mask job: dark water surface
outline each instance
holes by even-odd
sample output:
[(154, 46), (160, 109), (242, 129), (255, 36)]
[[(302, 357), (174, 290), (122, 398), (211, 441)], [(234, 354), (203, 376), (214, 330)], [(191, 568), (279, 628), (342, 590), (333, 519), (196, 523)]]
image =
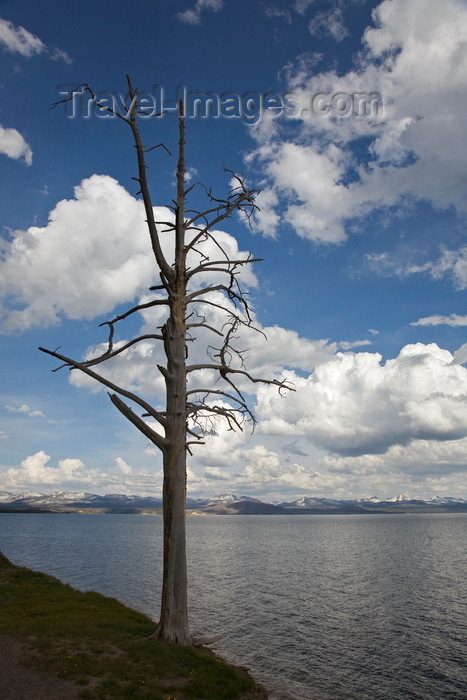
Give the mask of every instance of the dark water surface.
[[(467, 700), (467, 514), (419, 514), (415, 515), (267, 516), (188, 516), (189, 594), (192, 632), (208, 637), (219, 637), (214, 646), (228, 661), (250, 667), (254, 676), (269, 688), (271, 700)], [(162, 558), (162, 516), (104, 515), (0, 514), (0, 549), (13, 563), (41, 570), (83, 590), (93, 589), (116, 598), (156, 619), (159, 611)]]

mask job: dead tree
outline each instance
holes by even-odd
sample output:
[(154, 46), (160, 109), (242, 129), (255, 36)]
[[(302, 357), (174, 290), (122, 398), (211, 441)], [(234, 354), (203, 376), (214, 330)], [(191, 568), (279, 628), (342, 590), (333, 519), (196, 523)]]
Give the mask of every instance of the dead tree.
[[(160, 618), (154, 635), (167, 642), (191, 645), (188, 622), (185, 516), (186, 498), (186, 460), (192, 444), (202, 441), (207, 419), (225, 419), (231, 429), (242, 428), (245, 421), (255, 421), (248, 406), (243, 385), (248, 382), (274, 384), (280, 391), (291, 387), (277, 379), (261, 379), (248, 374), (243, 364), (243, 351), (235, 346), (239, 329), (253, 327), (252, 314), (239, 280), (242, 269), (257, 260), (249, 256), (232, 259), (214, 233), (214, 228), (237, 211), (249, 218), (254, 207), (256, 191), (247, 189), (242, 178), (227, 170), (235, 184), (226, 199), (219, 199), (206, 190), (208, 205), (204, 212), (186, 209), (188, 195), (194, 186), (187, 187), (185, 160), (185, 126), (182, 104), (179, 111), (179, 143), (176, 199), (172, 202), (173, 220), (166, 222), (156, 222), (147, 177), (146, 155), (152, 148), (144, 148), (139, 126), (140, 107), (137, 93), (128, 77), (128, 108), (124, 116), (101, 103), (87, 85), (80, 86), (80, 90), (90, 95), (98, 107), (112, 112), (130, 127), (137, 156), (139, 192), (143, 200), (148, 231), (160, 283), (150, 289), (156, 293), (153, 300), (137, 305), (102, 325), (108, 327), (107, 347), (103, 354), (90, 360), (77, 361), (58, 352), (39, 348), (63, 363), (59, 366), (80, 371), (107, 387), (111, 401), (163, 454), (163, 511), (164, 545), (163, 580)], [(165, 411), (157, 410), (142, 397), (114, 383), (95, 370), (96, 366), (108, 361), (135, 344), (147, 341), (163, 343), (165, 364), (156, 366), (165, 381)], [(114, 342), (115, 325), (136, 313), (160, 305), (165, 306), (167, 315), (164, 325), (121, 345)], [(196, 328), (203, 328), (219, 341), (209, 346), (206, 362), (190, 364), (190, 349)], [(219, 327), (209, 324), (202, 308), (222, 309), (225, 318)], [(202, 370), (209, 370), (217, 376), (212, 387), (197, 386), (194, 377)], [(164, 256), (160, 234), (172, 236), (174, 255), (172, 263)], [(203, 253), (203, 245), (212, 242), (217, 252), (213, 259)], [(189, 254), (198, 261), (192, 269), (186, 264)], [(216, 280), (211, 284), (205, 282), (210, 274)], [(226, 302), (219, 304), (219, 293)], [(204, 283), (195, 284), (202, 277)]]

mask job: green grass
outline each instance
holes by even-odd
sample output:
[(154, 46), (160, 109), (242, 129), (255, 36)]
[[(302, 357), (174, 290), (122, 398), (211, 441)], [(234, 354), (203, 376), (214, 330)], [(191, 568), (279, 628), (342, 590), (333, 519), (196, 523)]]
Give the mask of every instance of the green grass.
[(50, 576), (13, 565), (0, 554), (0, 634), (18, 639), (24, 648), (22, 662), (72, 681), (79, 686), (80, 697), (84, 699), (115, 700), (133, 698), (150, 698), (154, 700), (248, 700), (265, 697), (245, 670), (231, 666), (200, 645), (189, 647), (167, 644), (150, 637), (156, 627), (148, 617), (126, 607), (118, 601), (93, 592), (80, 592)]

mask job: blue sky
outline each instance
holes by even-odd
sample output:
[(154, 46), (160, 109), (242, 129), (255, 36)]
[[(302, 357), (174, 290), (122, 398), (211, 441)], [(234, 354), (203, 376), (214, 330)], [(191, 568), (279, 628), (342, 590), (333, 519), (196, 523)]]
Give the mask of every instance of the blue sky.
[[(125, 125), (81, 104), (50, 106), (75, 85), (86, 83), (108, 101), (126, 93), (126, 73), (149, 100), (172, 102), (182, 87), (193, 105), (196, 93), (211, 94), (220, 111), (187, 118), (187, 162), (190, 180), (203, 182), (222, 196), (230, 185), (222, 166), (244, 174), (250, 186), (260, 189), (259, 211), (250, 229), (234, 218), (223, 228), (226, 245), (264, 259), (246, 279), (259, 326), (269, 336), (267, 345), (258, 334), (244, 339), (251, 348), (248, 368), (260, 375), (289, 377), (297, 390), (283, 399), (266, 386), (250, 395), (258, 423), (254, 434), (229, 432), (221, 424), (189, 461), (188, 490), (192, 496), (232, 492), (278, 501), (304, 495), (337, 497), (450, 495), (467, 498), (467, 314), (465, 302), (467, 283), (466, 203), (467, 9), (462, 0), (289, 0), (143, 0), (127, 3), (98, 0), (71, 3), (0, 0), (1, 336), (2, 351), (0, 488), (9, 491), (77, 490), (160, 495), (161, 458), (115, 410), (105, 394), (73, 374), (50, 372), (56, 365), (36, 349), (40, 344), (79, 359), (106, 339), (99, 324), (146, 296), (154, 275), (136, 183), (134, 153)], [(111, 376), (160, 403), (161, 389), (155, 348), (144, 348), (108, 369)], [(162, 208), (174, 197), (175, 156), (159, 148), (149, 155), (149, 176), (155, 205)], [(147, 144), (163, 143), (176, 154), (177, 116), (168, 112), (161, 118), (146, 118), (142, 127)], [(158, 319), (142, 315), (120, 338)]]

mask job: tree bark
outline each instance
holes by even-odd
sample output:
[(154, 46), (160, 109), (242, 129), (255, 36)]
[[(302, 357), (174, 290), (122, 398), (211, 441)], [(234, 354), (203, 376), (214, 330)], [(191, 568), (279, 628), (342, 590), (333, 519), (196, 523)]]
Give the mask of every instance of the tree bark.
[(164, 479), (163, 488), (164, 548), (164, 565), (160, 620), (155, 635), (167, 642), (190, 645), (191, 641), (189, 632), (187, 594), (186, 536), (186, 428), (187, 423), (186, 374), (185, 368), (186, 352), (185, 291), (181, 290), (182, 294), (177, 294), (171, 306), (171, 314), (163, 330), (167, 364), (165, 372), (167, 413), (166, 446), (163, 456)]

